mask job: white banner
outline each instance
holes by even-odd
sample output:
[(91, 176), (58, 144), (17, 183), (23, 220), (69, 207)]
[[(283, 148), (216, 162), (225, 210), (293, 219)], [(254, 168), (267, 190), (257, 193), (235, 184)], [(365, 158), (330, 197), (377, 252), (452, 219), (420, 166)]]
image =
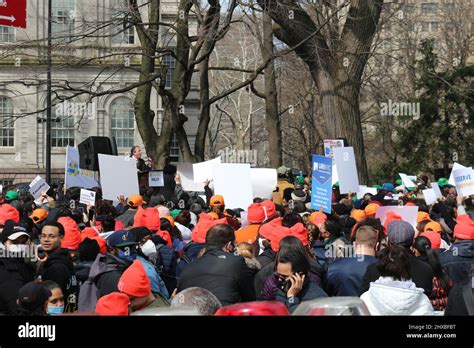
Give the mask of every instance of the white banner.
[(276, 169), (266, 168), (251, 168), (251, 180), (252, 184), (253, 198), (258, 197), (264, 199), (272, 199), (272, 193), (275, 189), (277, 184), (277, 174)]
[(443, 197), (442, 196), (442, 195), (441, 191), (437, 182), (433, 182), (432, 181), (431, 186), (434, 191), (437, 198)]
[(352, 192), (357, 192), (359, 188), (359, 184), (358, 175), (353, 148), (354, 147), (339, 147), (334, 149), (334, 155), (336, 166), (338, 170), (339, 182), (339, 190), (341, 194)]
[(426, 189), (422, 191), (426, 204), (429, 205), (436, 203), (437, 199), (437, 197), (434, 189)]
[(41, 196), (42, 192), (44, 192), (48, 191), (50, 187), (44, 179), (38, 175), (30, 184), (29, 187), (29, 191), (35, 199), (37, 199)]
[(163, 171), (155, 171), (151, 170), (153, 171), (149, 171), (149, 186), (152, 187), (163, 187), (164, 185), (164, 175)]
[(193, 164), (191, 163), (178, 163), (177, 166), (177, 171), (180, 176), (181, 180), (181, 184), (183, 188), (185, 191), (198, 192), (204, 192), (204, 183), (195, 183), (194, 181), (193, 168)]
[(67, 188), (74, 187), (91, 188), (99, 186), (98, 182), (94, 179), (92, 171), (85, 170), (79, 168), (79, 152), (77, 148), (73, 147), (67, 146), (66, 151), (65, 176), (65, 187)]
[(359, 185), (359, 189), (357, 192), (357, 199), (362, 199), (366, 193), (371, 193), (369, 194), (376, 195), (377, 193), (377, 188), (374, 188), (368, 187), (364, 185)]
[(462, 165), (456, 162), (453, 165), (451, 173), (448, 181), (451, 186), (456, 186), (455, 183), (453, 172), (457, 170), (462, 169), (471, 168)]
[(396, 213), (397, 215), (401, 216), (402, 220), (410, 223), (416, 230), (417, 221), (417, 217), (418, 207), (408, 206), (383, 206), (378, 208), (375, 217), (381, 220), (382, 226), (385, 222), (386, 214), (391, 211)]
[(225, 163), (216, 165), (214, 169), (214, 194), (223, 195), (226, 207), (232, 209), (238, 208), (247, 209), (248, 206), (253, 203), (253, 199), (251, 177), (250, 164), (231, 164)]
[(220, 157), (215, 158), (215, 159), (207, 161), (194, 164), (193, 165), (193, 178), (195, 183), (201, 183), (199, 184), (205, 183), (206, 179), (210, 180), (214, 179), (214, 166), (221, 163), (221, 157)]
[(96, 192), (84, 189), (81, 189), (80, 194), (80, 199), (79, 203), (82, 203), (88, 205), (95, 206), (95, 204)]
[(467, 168), (455, 170), (452, 173), (458, 195), (465, 197), (469, 196), (474, 194), (474, 173), (471, 167)]
[(129, 197), (133, 194), (139, 194), (138, 176), (137, 173), (136, 162), (129, 157), (115, 156), (106, 155), (102, 154), (98, 154), (100, 173), (101, 185), (104, 199), (115, 201), (117, 200), (117, 196), (122, 195)]
[(400, 178), (402, 179), (403, 185), (407, 188), (415, 188), (416, 186), (414, 182), (409, 178), (414, 176), (409, 176), (405, 174), (401, 173), (399, 173)]

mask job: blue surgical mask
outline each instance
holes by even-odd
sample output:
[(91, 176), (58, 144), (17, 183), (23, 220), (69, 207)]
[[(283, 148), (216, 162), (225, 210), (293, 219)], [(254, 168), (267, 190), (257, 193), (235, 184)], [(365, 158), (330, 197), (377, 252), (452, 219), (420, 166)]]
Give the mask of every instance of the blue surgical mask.
[(60, 315), (64, 313), (64, 306), (48, 306), (48, 315)]

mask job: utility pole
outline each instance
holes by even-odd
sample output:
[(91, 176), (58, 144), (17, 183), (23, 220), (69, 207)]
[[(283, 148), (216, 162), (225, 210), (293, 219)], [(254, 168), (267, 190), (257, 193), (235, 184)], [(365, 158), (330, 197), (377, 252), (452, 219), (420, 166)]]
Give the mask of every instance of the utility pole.
[(47, 183), (51, 185), (51, 120), (51, 111), (52, 101), (51, 84), (52, 86), (51, 78), (52, 62), (51, 64), (52, 44), (52, 5), (51, 0), (47, 0), (48, 2), (48, 12), (47, 16), (48, 20), (47, 33), (48, 31), (47, 46), (47, 99), (46, 122), (46, 166), (45, 170), (46, 178)]

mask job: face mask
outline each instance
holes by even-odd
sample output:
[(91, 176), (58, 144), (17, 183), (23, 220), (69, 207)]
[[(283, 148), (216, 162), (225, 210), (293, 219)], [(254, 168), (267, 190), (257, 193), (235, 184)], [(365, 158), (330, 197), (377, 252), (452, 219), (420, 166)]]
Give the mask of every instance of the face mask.
[(135, 260), (136, 256), (136, 252), (132, 251), (127, 252), (120, 250), (117, 255), (117, 257), (123, 260), (132, 262), (133, 261)]
[(64, 313), (64, 306), (48, 306), (48, 315), (59, 315)]
[(148, 256), (153, 253), (156, 252), (156, 247), (152, 240), (148, 240), (140, 247), (142, 251), (145, 256)]
[(9, 245), (7, 248), (9, 252), (14, 253), (24, 253), (27, 249), (27, 245), (23, 244), (12, 244), (14, 245)]

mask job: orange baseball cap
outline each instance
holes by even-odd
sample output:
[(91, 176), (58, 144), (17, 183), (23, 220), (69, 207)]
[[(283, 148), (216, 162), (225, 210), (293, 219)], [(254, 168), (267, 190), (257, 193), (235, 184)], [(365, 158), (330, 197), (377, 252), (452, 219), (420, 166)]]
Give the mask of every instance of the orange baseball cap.
[(168, 216), (162, 216), (161, 218), (167, 219), (170, 223), (173, 228), (175, 225), (174, 218), (170, 215)]
[(431, 219), (428, 213), (426, 212), (419, 211), (417, 214), (417, 223), (427, 220), (431, 220)]
[(424, 232), (427, 232), (429, 230), (440, 233), (442, 232), (442, 228), (440, 224), (437, 222), (432, 221), (425, 225)]
[(48, 217), (48, 211), (44, 210), (46, 209), (39, 208), (37, 209), (36, 209), (32, 212), (31, 219), (36, 223), (42, 222), (44, 220)]
[(210, 206), (217, 207), (223, 206), (225, 205), (224, 198), (222, 195), (215, 195), (211, 197), (210, 202)]
[(366, 218), (366, 214), (364, 210), (358, 209), (354, 209), (351, 213), (351, 217), (355, 219), (358, 222), (365, 219)]
[(137, 207), (142, 205), (144, 201), (143, 200), (142, 196), (137, 194), (133, 194), (129, 197), (128, 201), (128, 205), (132, 207)]
[(371, 203), (367, 205), (364, 210), (367, 217), (371, 216), (375, 216), (376, 213), (379, 207), (379, 205), (374, 203)]

